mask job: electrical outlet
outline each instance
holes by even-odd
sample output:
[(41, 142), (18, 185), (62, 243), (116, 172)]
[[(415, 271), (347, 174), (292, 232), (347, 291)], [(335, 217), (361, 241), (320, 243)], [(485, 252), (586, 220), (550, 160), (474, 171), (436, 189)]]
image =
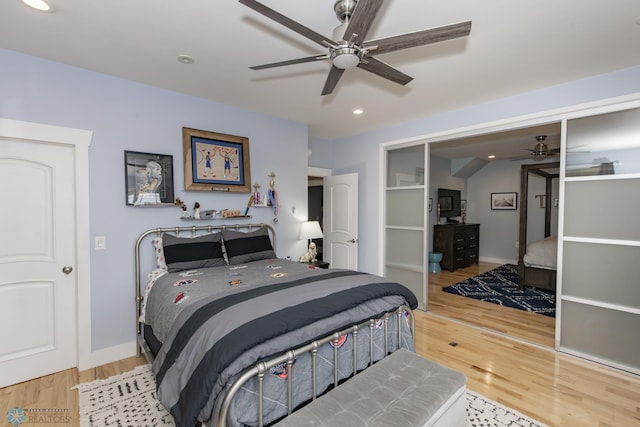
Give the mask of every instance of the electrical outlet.
[(515, 248), (519, 248), (519, 241), (516, 241), (515, 244)]
[(554, 200), (554, 206), (557, 207), (559, 206), (559, 200), (560, 199), (556, 198)]

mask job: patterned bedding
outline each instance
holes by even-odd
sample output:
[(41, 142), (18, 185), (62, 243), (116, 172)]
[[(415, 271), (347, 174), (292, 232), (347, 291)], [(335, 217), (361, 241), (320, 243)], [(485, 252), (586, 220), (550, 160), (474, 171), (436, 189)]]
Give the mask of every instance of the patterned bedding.
[[(231, 381), (247, 368), (256, 362), (370, 318), (377, 318), (383, 313), (404, 304), (417, 308), (416, 296), (405, 287), (380, 277), (348, 270), (311, 269), (308, 265), (280, 259), (267, 259), (236, 265), (208, 268), (161, 275), (149, 291), (145, 303), (145, 321), (152, 329), (163, 345), (153, 364), (160, 402), (172, 413), (178, 426), (194, 426), (196, 422), (210, 420), (214, 426), (218, 406)], [(283, 371), (276, 370), (265, 376), (265, 423), (272, 422), (286, 414), (286, 382), (283, 378)], [(256, 383), (252, 379), (237, 395), (231, 408), (231, 425), (257, 425)], [(311, 397), (310, 375), (302, 374), (310, 370), (309, 354), (296, 359), (293, 372), (295, 404), (303, 403)], [(333, 380), (333, 351), (328, 344), (319, 350), (318, 392), (325, 390)], [(352, 341), (340, 342), (339, 360), (340, 378), (348, 377), (353, 366)], [(384, 332), (374, 328), (374, 354), (376, 361), (384, 356)], [(402, 322), (401, 346), (414, 350), (411, 334), (406, 322)], [(358, 348), (368, 348), (369, 331), (363, 330), (358, 336)], [(365, 369), (369, 355), (359, 351), (358, 369)], [(394, 315), (390, 320), (390, 327), (395, 327), (396, 319)], [(389, 342), (392, 349), (398, 342)]]

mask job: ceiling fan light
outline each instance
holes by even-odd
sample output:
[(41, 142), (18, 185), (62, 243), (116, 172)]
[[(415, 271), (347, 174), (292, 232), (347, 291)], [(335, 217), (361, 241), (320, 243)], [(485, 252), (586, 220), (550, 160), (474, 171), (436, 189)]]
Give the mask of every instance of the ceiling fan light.
[(338, 55), (333, 58), (333, 65), (341, 69), (351, 69), (356, 67), (360, 63), (360, 58), (356, 54), (350, 53), (347, 53)]
[(534, 155), (539, 156), (544, 156), (548, 154), (548, 148), (547, 144), (540, 142), (534, 147)]

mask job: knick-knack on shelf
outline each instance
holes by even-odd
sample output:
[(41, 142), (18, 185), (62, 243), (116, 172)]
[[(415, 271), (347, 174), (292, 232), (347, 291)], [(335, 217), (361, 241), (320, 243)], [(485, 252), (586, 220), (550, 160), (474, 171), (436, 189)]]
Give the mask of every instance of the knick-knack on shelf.
[(200, 206), (199, 202), (195, 202), (194, 207), (194, 213), (193, 217), (196, 219), (200, 219)]

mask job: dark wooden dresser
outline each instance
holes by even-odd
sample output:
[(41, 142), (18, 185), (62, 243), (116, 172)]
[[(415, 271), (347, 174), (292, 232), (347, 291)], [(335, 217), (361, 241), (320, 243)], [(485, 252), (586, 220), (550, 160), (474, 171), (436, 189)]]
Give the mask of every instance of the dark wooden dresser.
[(439, 252), (444, 255), (440, 264), (441, 268), (453, 271), (458, 268), (464, 267), (479, 262), (479, 224), (446, 223), (446, 224), (434, 225), (433, 252)]

